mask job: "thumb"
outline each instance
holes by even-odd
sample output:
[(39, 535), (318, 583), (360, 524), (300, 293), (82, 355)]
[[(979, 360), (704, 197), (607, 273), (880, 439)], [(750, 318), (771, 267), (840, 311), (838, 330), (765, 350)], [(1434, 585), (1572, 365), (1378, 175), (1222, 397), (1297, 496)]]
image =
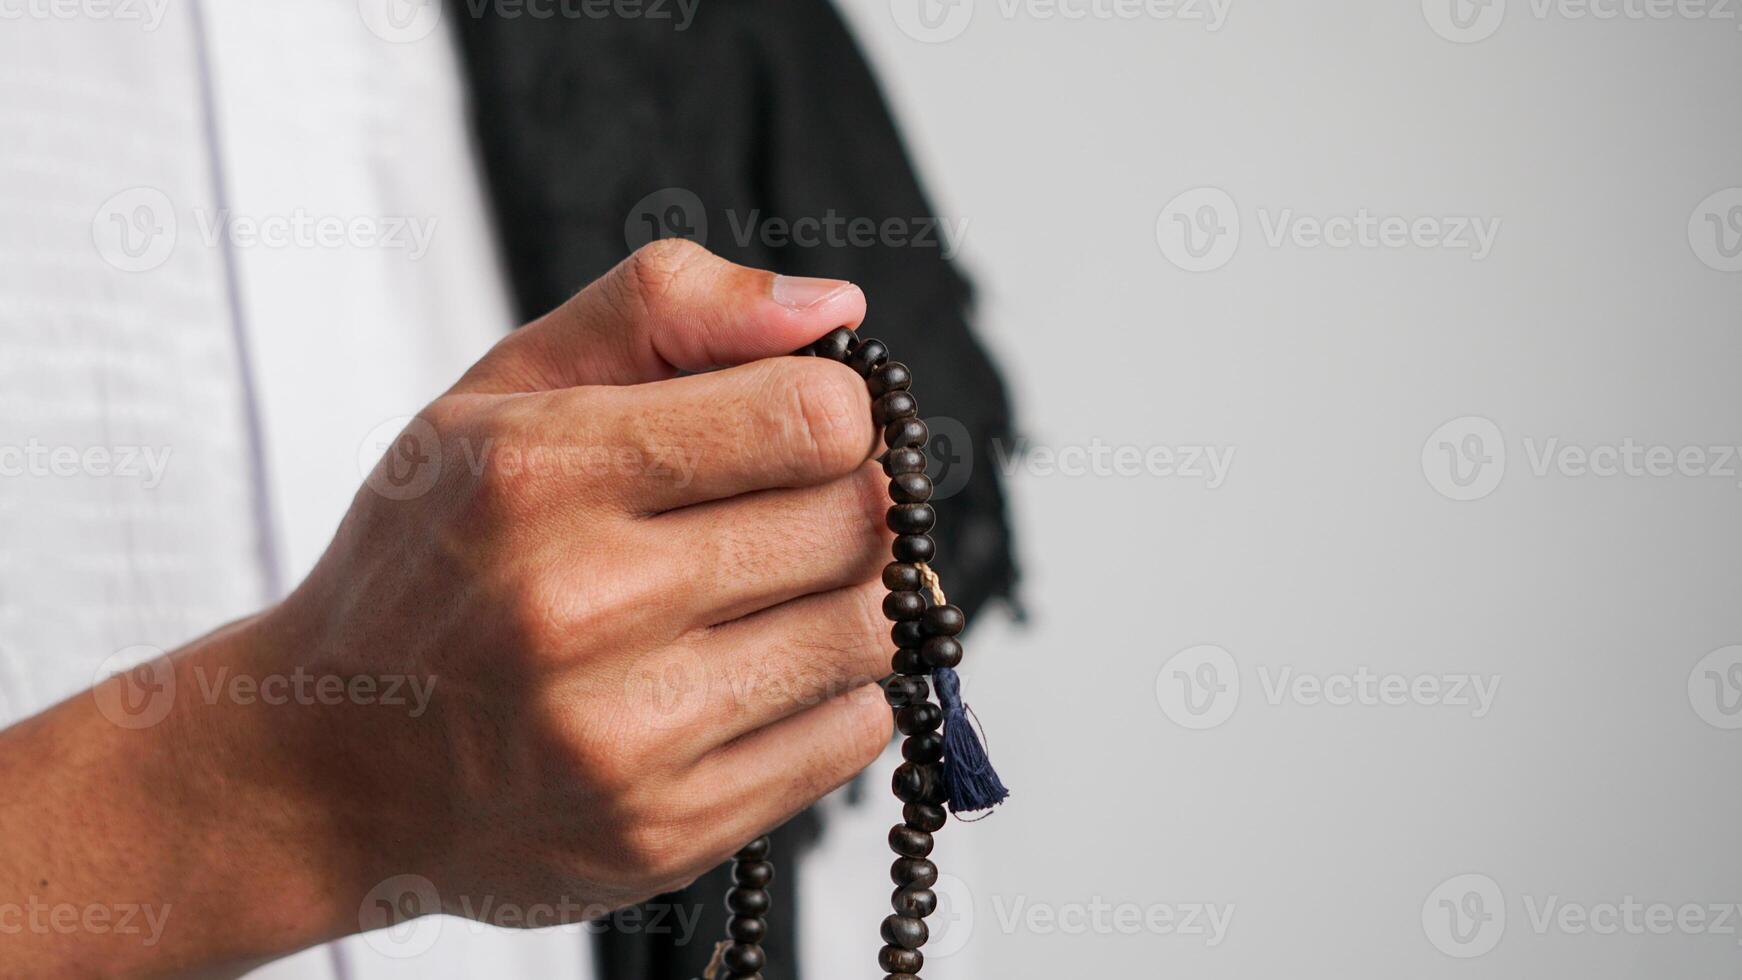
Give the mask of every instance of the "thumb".
[(845, 281), (782, 276), (733, 264), (684, 239), (665, 239), (644, 246), (565, 303), (501, 341), (463, 377), (454, 390), (478, 393), (510, 393), (589, 385), (628, 385), (663, 379), (681, 372), (697, 372), (792, 352), (837, 326), (855, 327), (864, 319), (865, 299), (858, 287)]

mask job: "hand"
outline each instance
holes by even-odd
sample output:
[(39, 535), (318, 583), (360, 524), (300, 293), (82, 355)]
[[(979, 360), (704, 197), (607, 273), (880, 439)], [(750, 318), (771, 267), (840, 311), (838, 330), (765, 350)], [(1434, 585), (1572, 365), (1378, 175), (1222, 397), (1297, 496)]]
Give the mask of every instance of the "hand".
[[(445, 911), (519, 925), (554, 925), (506, 917), (534, 905), (582, 919), (683, 885), (856, 774), (888, 744), (892, 716), (873, 680), (887, 673), (890, 650), (878, 576), (890, 541), (865, 384), (847, 367), (822, 359), (780, 356), (865, 313), (858, 288), (739, 268), (682, 241), (649, 245), (555, 311), (509, 336), (412, 422), (361, 490), (318, 567), (282, 604), (179, 650), (163, 664), (180, 692), (163, 722), (132, 732), (103, 721), (99, 707), (123, 693), (121, 676), (0, 734), (0, 901), (42, 895), (73, 903), (153, 902), (173, 912), (147, 950), (118, 936), (29, 935), (12, 947), (19, 968), (40, 975), (180, 975), (236, 969), (368, 926), (379, 884), (405, 874), (428, 880), (426, 903), (387, 902), (393, 916)], [(276, 678), (281, 701), (208, 695), (244, 679), (263, 695)], [(327, 696), (282, 700), (286, 677)], [(114, 821), (129, 828), (124, 839), (98, 830)]]
[(347, 761), (318, 780), (334, 792), (323, 800), (371, 844), (363, 881), (408, 872), (427, 876), (453, 914), (566, 899), (599, 913), (683, 885), (862, 770), (889, 741), (890, 712), (873, 681), (888, 672), (889, 650), (878, 575), (888, 550), (886, 479), (869, 459), (875, 440), (864, 382), (847, 367), (821, 359), (778, 356), (864, 314), (856, 287), (815, 283), (798, 310), (772, 275), (731, 265), (684, 241), (646, 247), (565, 305), (501, 343), (451, 391), (424, 410), (402, 439), (439, 445), (439, 473), (412, 476), (429, 489), (409, 499), (389, 479), (402, 462), (392, 450), (358, 495), (332, 546), (307, 581), (260, 625), (279, 661), (322, 674), (412, 674), (435, 684), (424, 716), (381, 710), (338, 710), (318, 719), (318, 743)]

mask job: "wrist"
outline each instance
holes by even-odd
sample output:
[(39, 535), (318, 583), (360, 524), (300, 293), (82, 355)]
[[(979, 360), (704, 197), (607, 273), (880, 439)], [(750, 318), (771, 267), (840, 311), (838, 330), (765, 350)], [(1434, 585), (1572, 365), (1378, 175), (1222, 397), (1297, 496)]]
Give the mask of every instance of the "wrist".
[(311, 747), (303, 725), (274, 726), (275, 720), (222, 695), (229, 678), (257, 673), (268, 661), (255, 620), (235, 624), (76, 696), (0, 734), (0, 893), (0, 906), (34, 917), (6, 937), (7, 959), (35, 974), (64, 976), (173, 976), (236, 971), (357, 929), (357, 851), (333, 826), (305, 758)]
[(280, 608), (223, 628), (175, 656), (176, 707), (164, 724), (157, 765), (172, 770), (159, 776), (177, 787), (183, 825), (212, 843), (214, 853), (245, 856), (244, 866), (219, 869), (202, 893), (220, 897), (216, 919), (273, 956), (357, 932), (360, 902), (378, 881), (404, 870), (395, 842), (413, 839), (380, 779), (371, 742), (392, 738), (390, 732), (357, 731), (356, 722), (368, 714), (347, 698), (349, 678), (318, 662), (314, 644)]

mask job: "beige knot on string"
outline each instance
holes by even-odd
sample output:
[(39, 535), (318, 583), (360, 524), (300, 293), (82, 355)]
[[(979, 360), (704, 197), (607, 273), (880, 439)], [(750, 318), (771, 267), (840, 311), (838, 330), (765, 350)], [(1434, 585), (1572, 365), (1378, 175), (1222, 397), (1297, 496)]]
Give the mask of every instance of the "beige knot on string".
[(922, 582), (932, 599), (934, 605), (942, 606), (947, 604), (947, 599), (941, 587), (941, 580), (935, 571), (925, 562), (918, 562), (916, 567), (921, 577)]
[(729, 940), (724, 940), (716, 943), (711, 959), (704, 971), (702, 980), (717, 980), (719, 971), (723, 964), (724, 953), (733, 943)]

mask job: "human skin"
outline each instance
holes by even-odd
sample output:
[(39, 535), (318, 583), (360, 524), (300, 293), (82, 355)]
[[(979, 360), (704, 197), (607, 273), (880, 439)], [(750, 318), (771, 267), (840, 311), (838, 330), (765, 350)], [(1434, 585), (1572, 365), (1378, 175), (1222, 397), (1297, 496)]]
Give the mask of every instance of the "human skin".
[[(380, 921), (438, 911), (487, 917), (541, 905), (580, 919), (682, 886), (861, 771), (888, 742), (891, 715), (874, 683), (889, 663), (878, 576), (890, 539), (881, 517), (887, 502), (863, 381), (845, 366), (816, 358), (778, 357), (864, 315), (865, 297), (849, 283), (785, 279), (728, 263), (689, 243), (668, 241), (645, 247), (564, 305), (504, 339), (448, 392), (423, 409), (381, 466), (440, 444), (427, 486), (405, 490), (402, 473), (380, 469), (364, 484), (318, 566), (284, 601), (0, 732), (0, 977), (224, 976)], [(213, 681), (294, 676), (346, 695), (264, 700)], [(175, 683), (161, 719), (139, 726), (114, 709), (142, 678)], [(378, 901), (381, 884), (407, 874), (427, 882), (438, 907)], [(377, 696), (392, 677), (429, 693), (421, 712)], [(137, 929), (117, 928), (131, 907)]]

